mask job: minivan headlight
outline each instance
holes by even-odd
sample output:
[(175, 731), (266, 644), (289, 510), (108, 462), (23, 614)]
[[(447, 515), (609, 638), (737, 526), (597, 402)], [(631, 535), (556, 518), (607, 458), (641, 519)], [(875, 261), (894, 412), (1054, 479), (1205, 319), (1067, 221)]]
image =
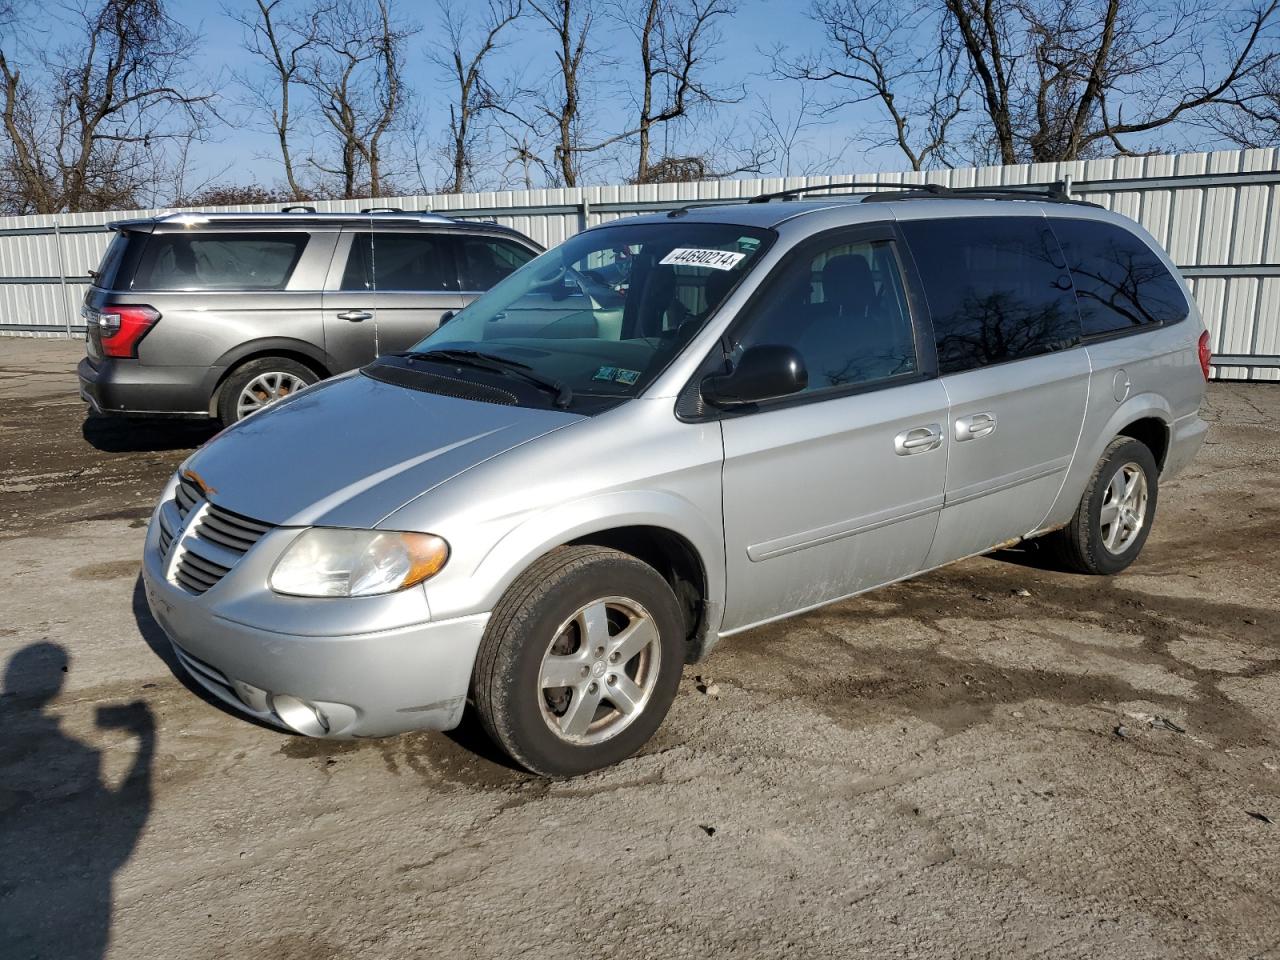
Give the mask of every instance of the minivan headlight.
[(422, 533), (322, 528), (311, 528), (295, 539), (276, 563), (269, 580), (271, 590), (282, 594), (307, 597), (353, 597), (386, 594), (421, 583), (441, 570), (449, 556), (448, 544), (437, 536)]

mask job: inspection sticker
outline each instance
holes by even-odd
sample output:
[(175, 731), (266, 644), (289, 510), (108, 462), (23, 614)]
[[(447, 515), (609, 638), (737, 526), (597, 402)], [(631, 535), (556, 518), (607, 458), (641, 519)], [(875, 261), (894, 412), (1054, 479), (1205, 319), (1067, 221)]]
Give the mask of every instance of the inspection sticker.
[(675, 248), (660, 261), (661, 265), (704, 267), (725, 271), (733, 270), (747, 255), (743, 253), (711, 249), (685, 248)]

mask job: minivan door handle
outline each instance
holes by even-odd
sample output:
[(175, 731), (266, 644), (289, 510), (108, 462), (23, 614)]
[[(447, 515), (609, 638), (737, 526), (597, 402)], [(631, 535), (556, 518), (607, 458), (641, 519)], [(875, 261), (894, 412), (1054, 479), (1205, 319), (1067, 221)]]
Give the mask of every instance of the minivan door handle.
[(354, 322), (360, 322), (372, 318), (372, 313), (361, 310), (348, 310), (337, 314), (338, 319)]
[(990, 413), (981, 413), (957, 419), (955, 423), (955, 437), (957, 441), (966, 441), (987, 436), (995, 431), (997, 424), (997, 419), (995, 415)]
[(942, 429), (937, 423), (931, 425), (913, 428), (898, 434), (894, 440), (895, 452), (901, 456), (905, 456), (927, 452), (940, 446), (942, 442)]

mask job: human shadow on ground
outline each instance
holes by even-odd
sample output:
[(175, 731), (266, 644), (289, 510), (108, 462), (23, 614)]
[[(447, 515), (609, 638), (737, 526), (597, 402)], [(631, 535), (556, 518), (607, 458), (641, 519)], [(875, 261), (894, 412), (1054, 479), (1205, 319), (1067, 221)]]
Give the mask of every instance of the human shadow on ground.
[(116, 788), (103, 779), (102, 751), (63, 732), (61, 719), (51, 708), (63, 685), (69, 662), (67, 651), (60, 645), (41, 641), (18, 650), (6, 663), (0, 709), (0, 906), (0, 954), (30, 960), (96, 960), (105, 954), (111, 935), (114, 875), (129, 859), (147, 821), (152, 806), (152, 766), (156, 747), (155, 720), (144, 702), (98, 706), (95, 721), (105, 740), (121, 741), (121, 749), (131, 750), (131, 761)]

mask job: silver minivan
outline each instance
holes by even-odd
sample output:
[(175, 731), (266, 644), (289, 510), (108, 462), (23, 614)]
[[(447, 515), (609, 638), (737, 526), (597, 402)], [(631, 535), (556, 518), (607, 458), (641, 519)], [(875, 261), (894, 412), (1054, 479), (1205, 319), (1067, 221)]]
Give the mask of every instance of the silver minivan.
[(164, 492), (147, 535), (143, 575), (151, 608), (192, 678), (237, 711), (306, 736), (363, 737), (456, 726), (469, 701), (496, 742), (527, 769), (552, 777), (579, 774), (627, 758), (655, 732), (673, 701), (684, 664), (703, 658), (722, 638), (1027, 538), (1044, 537), (1064, 564), (1083, 573), (1116, 574), (1135, 560), (1152, 526), (1159, 483), (1188, 464), (1206, 433), (1198, 413), (1209, 369), (1208, 337), (1184, 286), (1159, 246), (1131, 220), (1058, 194), (908, 190), (808, 199), (796, 190), (748, 204), (690, 207), (590, 228), (522, 267), (417, 345), (305, 390), (228, 430), (185, 461)]

